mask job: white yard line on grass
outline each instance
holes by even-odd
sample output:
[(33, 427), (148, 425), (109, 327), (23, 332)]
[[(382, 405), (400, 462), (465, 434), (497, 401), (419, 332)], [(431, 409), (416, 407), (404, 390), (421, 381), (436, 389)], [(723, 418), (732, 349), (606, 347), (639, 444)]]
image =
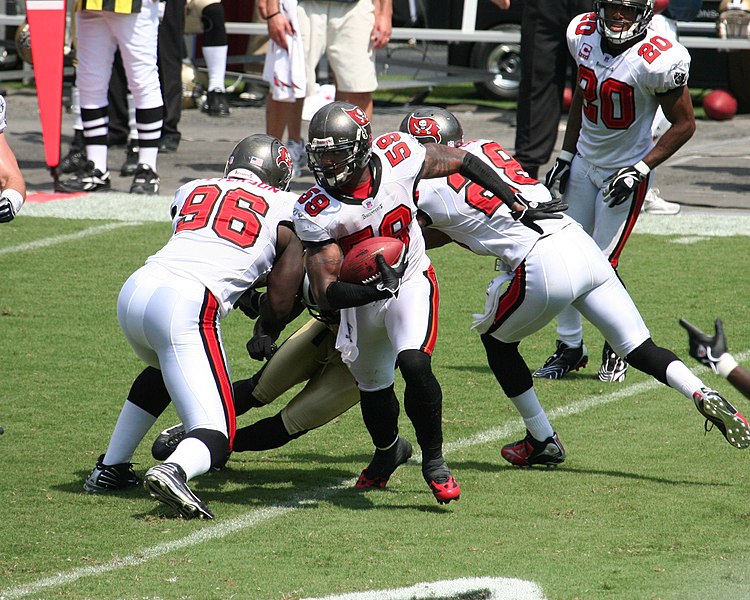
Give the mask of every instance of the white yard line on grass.
[(4, 255), (53, 246), (62, 243), (75, 240), (79, 240), (90, 236), (108, 232), (119, 228), (140, 225), (140, 222), (117, 222), (88, 228), (75, 233), (45, 238), (4, 248), (0, 248), (0, 255)]
[[(9, 600), (35, 594), (45, 589), (64, 585), (85, 577), (100, 576), (108, 572), (140, 564), (177, 550), (197, 545), (207, 541), (224, 538), (240, 531), (260, 524), (270, 519), (283, 516), (313, 502), (323, 501), (343, 490), (352, 488), (357, 478), (339, 481), (333, 486), (290, 498), (288, 502), (271, 507), (253, 510), (232, 519), (216, 521), (185, 537), (141, 550), (127, 556), (94, 566), (73, 569), (23, 585), (0, 591), (0, 600)], [(548, 415), (552, 420), (573, 415), (660, 387), (661, 383), (653, 379), (643, 382), (619, 386), (611, 393), (589, 397), (549, 411)], [(524, 431), (523, 422), (519, 419), (466, 438), (445, 444), (443, 449), (446, 454), (477, 445), (507, 439)], [(734, 356), (740, 363), (750, 358), (750, 350)], [(707, 367), (698, 366), (692, 370), (697, 373), (706, 372)], [(410, 462), (420, 462), (420, 457), (416, 454)], [(429, 502), (429, 498), (425, 495), (425, 501)]]

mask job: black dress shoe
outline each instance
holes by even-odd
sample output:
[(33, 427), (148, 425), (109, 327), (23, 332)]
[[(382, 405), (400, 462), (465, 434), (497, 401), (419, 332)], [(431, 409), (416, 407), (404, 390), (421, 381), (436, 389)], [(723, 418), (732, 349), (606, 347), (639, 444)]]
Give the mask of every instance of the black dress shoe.
[(162, 135), (160, 139), (159, 151), (165, 153), (173, 152), (177, 151), (181, 138), (181, 133), (168, 133)]
[(213, 90), (208, 92), (206, 101), (201, 108), (202, 111), (207, 113), (211, 116), (225, 117), (230, 115), (229, 105), (226, 92), (218, 90)]

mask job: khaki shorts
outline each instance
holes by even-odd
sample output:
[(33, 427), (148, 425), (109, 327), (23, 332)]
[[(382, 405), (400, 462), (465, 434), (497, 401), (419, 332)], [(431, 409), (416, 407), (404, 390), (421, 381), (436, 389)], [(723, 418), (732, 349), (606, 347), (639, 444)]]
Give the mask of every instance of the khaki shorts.
[(314, 94), (316, 81), (315, 70), (323, 55), (327, 54), (329, 64), (335, 75), (337, 90), (358, 93), (371, 92), (378, 88), (374, 53), (371, 46), (370, 37), (375, 21), (373, 0), (361, 0), (351, 3), (315, 0), (302, 0), (298, 6), (298, 17), (304, 46), (307, 78), (307, 95)]

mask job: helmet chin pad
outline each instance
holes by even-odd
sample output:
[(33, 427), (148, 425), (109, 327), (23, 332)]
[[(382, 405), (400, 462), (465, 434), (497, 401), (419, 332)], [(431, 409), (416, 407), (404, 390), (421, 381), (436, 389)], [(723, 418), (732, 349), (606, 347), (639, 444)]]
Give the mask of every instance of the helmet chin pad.
[[(598, 29), (600, 33), (610, 44), (617, 46), (628, 43), (644, 35), (653, 16), (654, 0), (595, 0), (594, 7)], [(605, 8), (614, 6), (626, 7), (634, 10), (634, 15), (632, 21), (621, 21), (605, 17)], [(628, 23), (629, 27), (616, 32), (612, 27), (615, 23)]]

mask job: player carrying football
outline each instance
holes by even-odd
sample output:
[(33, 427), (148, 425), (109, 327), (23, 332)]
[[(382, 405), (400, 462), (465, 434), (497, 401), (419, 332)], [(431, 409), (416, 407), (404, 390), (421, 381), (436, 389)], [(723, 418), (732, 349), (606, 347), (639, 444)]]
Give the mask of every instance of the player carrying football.
[[(436, 145), (426, 149), (413, 138), (393, 131), (373, 141), (369, 120), (359, 107), (337, 101), (318, 110), (309, 124), (308, 161), (318, 183), (301, 196), (294, 210), (295, 229), (306, 248), (306, 267), (316, 301), (323, 310), (340, 309), (341, 319), (337, 345), (357, 382), (363, 419), (376, 448), (372, 461), (359, 477), (357, 488), (384, 487), (394, 470), (412, 455), (411, 444), (398, 433), (399, 404), (393, 388), (396, 362), (405, 381), (404, 406), (422, 451), (422, 475), (440, 504), (459, 499), (460, 489), (442, 455), (442, 391), (431, 369), (431, 355), (436, 341), (439, 293), (435, 274), (425, 250), (413, 196), (419, 179), (457, 174), (477, 182), (517, 210), (516, 217), (527, 221), (530, 215), (522, 201), (484, 162), (460, 150)], [(406, 260), (392, 267), (380, 260), (381, 279), (372, 286), (337, 281), (343, 254), (358, 242), (373, 236), (398, 237), (407, 247)]]

